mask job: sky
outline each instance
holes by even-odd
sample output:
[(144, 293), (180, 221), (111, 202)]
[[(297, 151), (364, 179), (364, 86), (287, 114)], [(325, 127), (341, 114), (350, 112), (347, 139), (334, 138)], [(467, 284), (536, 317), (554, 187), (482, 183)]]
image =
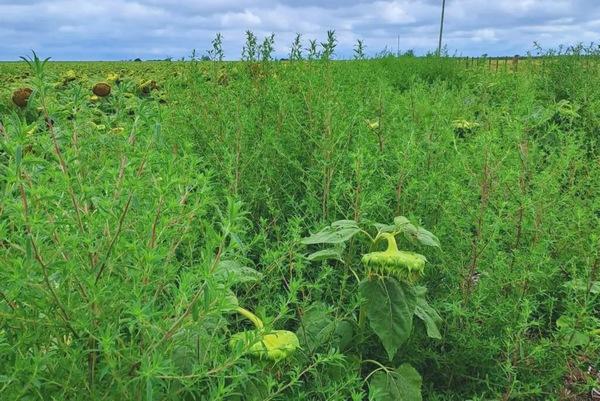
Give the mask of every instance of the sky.
[[(270, 33), (275, 33), (275, 57), (286, 57), (295, 34), (300, 32), (306, 47), (309, 39), (325, 40), (327, 30), (335, 30), (338, 41), (336, 58), (350, 58), (357, 39), (363, 40), (369, 56), (387, 49), (396, 53), (398, 40), (401, 52), (412, 49), (419, 55), (436, 49), (442, 0), (387, 0), (371, 1), (349, 0), (35, 0), (0, 0), (0, 60), (15, 60), (34, 49), (43, 57), (51, 56), (55, 60), (104, 60), (189, 58), (195, 48), (197, 54), (205, 54), (218, 31), (223, 35), (226, 60), (240, 58), (246, 30), (251, 30), (261, 39)], [(582, 42), (587, 44), (600, 42), (600, 0), (447, 0), (443, 43), (449, 53), (464, 56), (525, 54), (537, 42), (545, 49)]]

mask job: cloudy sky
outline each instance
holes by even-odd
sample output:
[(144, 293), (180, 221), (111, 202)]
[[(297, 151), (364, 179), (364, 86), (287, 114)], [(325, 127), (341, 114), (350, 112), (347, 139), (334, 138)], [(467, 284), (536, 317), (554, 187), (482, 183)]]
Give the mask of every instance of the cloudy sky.
[[(260, 38), (275, 32), (277, 57), (285, 57), (295, 33), (302, 33), (306, 43), (310, 39), (324, 40), (327, 29), (335, 29), (339, 41), (337, 57), (350, 57), (357, 38), (365, 41), (368, 53), (373, 54), (387, 48), (395, 52), (398, 36), (401, 50), (414, 49), (418, 54), (436, 49), (441, 5), (441, 0), (386, 0), (372, 1), (350, 0), (32, 0), (0, 0), (0, 60), (14, 60), (34, 49), (43, 55), (59, 60), (113, 60), (141, 58), (189, 57), (193, 48), (202, 55), (210, 46), (210, 42), (217, 32), (222, 32), (226, 59), (239, 59), (246, 29), (252, 30)], [(524, 54), (536, 41), (546, 48), (566, 44), (600, 42), (600, 0), (447, 0), (444, 42), (450, 54), (471, 55), (501, 55)]]

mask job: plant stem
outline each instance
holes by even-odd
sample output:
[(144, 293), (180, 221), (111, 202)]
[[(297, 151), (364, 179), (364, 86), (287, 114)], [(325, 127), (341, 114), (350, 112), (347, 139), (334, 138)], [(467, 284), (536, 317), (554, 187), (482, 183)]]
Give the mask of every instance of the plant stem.
[(262, 330), (264, 329), (264, 325), (262, 321), (255, 315), (253, 313), (246, 309), (241, 307), (237, 307), (236, 310), (237, 312), (245, 317), (253, 323), (258, 330)]

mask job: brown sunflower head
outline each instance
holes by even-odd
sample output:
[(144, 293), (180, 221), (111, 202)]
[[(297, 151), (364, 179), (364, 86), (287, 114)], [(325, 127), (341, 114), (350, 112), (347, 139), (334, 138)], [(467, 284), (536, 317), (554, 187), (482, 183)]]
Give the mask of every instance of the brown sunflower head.
[(22, 108), (26, 106), (28, 102), (29, 98), (33, 91), (29, 88), (21, 88), (14, 91), (14, 92), (12, 96), (12, 100), (14, 104)]
[(108, 96), (111, 92), (111, 86), (108, 84), (104, 82), (100, 82), (100, 83), (95, 84), (92, 90), (92, 91), (96, 96), (100, 97), (104, 97)]

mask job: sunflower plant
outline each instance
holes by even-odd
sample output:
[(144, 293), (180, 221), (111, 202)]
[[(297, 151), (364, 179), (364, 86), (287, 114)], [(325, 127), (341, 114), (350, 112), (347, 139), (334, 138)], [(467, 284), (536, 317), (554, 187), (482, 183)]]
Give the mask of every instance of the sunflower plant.
[[(391, 363), (399, 349), (409, 338), (413, 330), (415, 318), (423, 322), (428, 336), (437, 339), (441, 338), (439, 327), (442, 321), (437, 311), (426, 300), (427, 288), (417, 283), (424, 275), (428, 261), (424, 255), (413, 251), (399, 249), (397, 238), (404, 237), (408, 243), (417, 246), (440, 248), (440, 241), (434, 234), (424, 228), (414, 224), (407, 217), (399, 216), (394, 219), (393, 224), (373, 224), (374, 234), (363, 228), (355, 220), (340, 220), (303, 239), (302, 244), (309, 246), (318, 245), (323, 246), (306, 257), (313, 262), (331, 259), (345, 263), (358, 282), (358, 290), (361, 300), (356, 323), (357, 331), (354, 342), (360, 344), (365, 340), (368, 329), (377, 336), (387, 355)], [(379, 367), (369, 375), (370, 398), (374, 400), (421, 400), (421, 376), (410, 364), (402, 364), (395, 368), (386, 366), (375, 360), (365, 359)], [(353, 263), (352, 255), (343, 256), (347, 243), (351, 242), (357, 235), (367, 239), (366, 252), (362, 253), (359, 263)], [(399, 388), (404, 389), (403, 394), (397, 394)]]

